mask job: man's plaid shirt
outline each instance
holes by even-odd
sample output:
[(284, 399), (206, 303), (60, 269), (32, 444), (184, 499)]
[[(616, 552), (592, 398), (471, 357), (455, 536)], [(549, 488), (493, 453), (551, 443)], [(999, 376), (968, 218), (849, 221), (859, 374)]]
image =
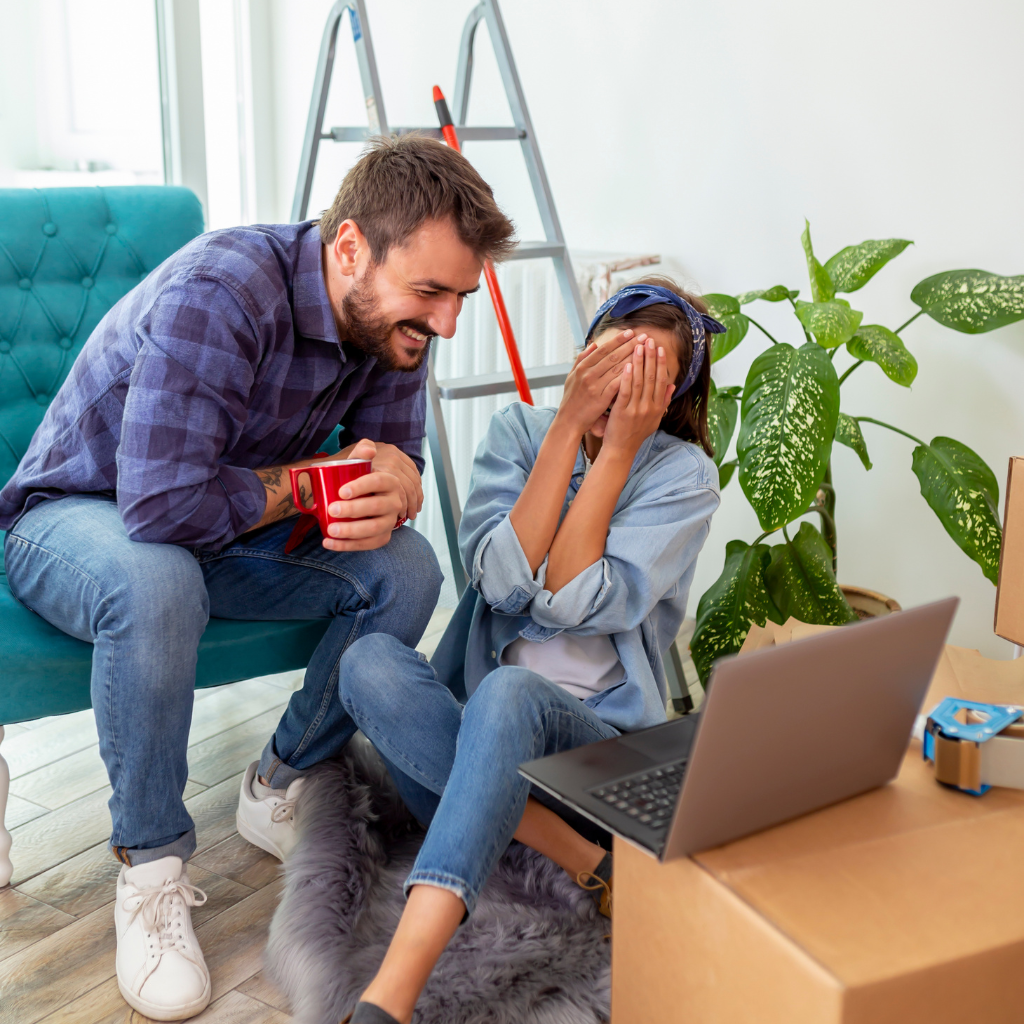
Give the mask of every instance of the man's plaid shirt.
[(26, 510), (45, 499), (84, 493), (114, 493), (129, 536), (135, 540), (216, 549), (224, 546), (260, 521), (265, 508), (265, 488), (253, 470), (313, 456), (340, 422), (346, 445), (363, 437), (400, 446), (422, 469), (426, 365), (414, 373), (382, 370), (374, 358), (340, 342), (324, 284), (319, 230), (311, 223), (231, 228), (202, 235), (170, 257), (109, 311), (89, 338), (47, 412), (14, 476), (0, 492), (0, 529), (9, 529)]

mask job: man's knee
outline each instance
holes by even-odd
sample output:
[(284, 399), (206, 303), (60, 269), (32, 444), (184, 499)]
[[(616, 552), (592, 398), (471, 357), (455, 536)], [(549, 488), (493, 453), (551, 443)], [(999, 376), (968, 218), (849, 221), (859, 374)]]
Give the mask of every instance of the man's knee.
[(173, 545), (132, 542), (119, 552), (117, 582), (106, 596), (104, 614), (98, 628), (109, 628), (116, 623), (118, 627), (129, 626), (135, 630), (156, 631), (163, 637), (178, 636), (183, 640), (199, 638), (209, 618), (209, 601), (201, 567), (187, 549)]
[(424, 535), (409, 527), (402, 527), (394, 532), (388, 544), (382, 550), (393, 562), (392, 570), (395, 574), (404, 593), (417, 604), (428, 604), (432, 610), (436, 604), (444, 578), (433, 548)]

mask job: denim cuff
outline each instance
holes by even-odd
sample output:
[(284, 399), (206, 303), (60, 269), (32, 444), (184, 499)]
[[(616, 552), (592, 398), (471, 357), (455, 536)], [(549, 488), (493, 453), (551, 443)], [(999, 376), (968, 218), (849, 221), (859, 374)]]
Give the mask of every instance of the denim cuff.
[(538, 582), (541, 588), (531, 603), (530, 613), (536, 623), (549, 628), (573, 628), (583, 624), (600, 609), (611, 587), (611, 577), (607, 557), (602, 557), (553, 594), (544, 587), (546, 580), (547, 560), (538, 571)]
[(118, 860), (132, 867), (141, 864), (155, 861), (170, 856), (178, 856), (184, 864), (194, 852), (197, 847), (195, 829), (193, 828), (172, 841), (161, 846), (143, 849), (137, 848), (116, 847), (111, 843), (109, 848)]
[(257, 770), (257, 776), (267, 781), (273, 789), (285, 790), (291, 783), (306, 773), (302, 770), (295, 769), (280, 759), (274, 746), (273, 736), (268, 742), (262, 753)]
[(420, 884), (429, 885), (449, 891), (461, 899), (466, 907), (466, 911), (460, 924), (466, 921), (475, 907), (479, 894), (470, 891), (468, 884), (462, 879), (446, 873), (421, 870), (414, 869), (407, 878), (403, 886), (404, 896), (408, 898), (409, 891), (414, 886)]
[(483, 540), (478, 547), (472, 568), (473, 582), (493, 610), (508, 614), (522, 614), (529, 602), (540, 590), (510, 519), (507, 515)]

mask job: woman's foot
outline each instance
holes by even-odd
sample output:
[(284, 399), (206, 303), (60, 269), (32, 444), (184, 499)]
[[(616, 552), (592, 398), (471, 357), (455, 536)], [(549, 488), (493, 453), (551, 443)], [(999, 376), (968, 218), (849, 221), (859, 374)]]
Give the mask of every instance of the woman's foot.
[(612, 895), (612, 870), (613, 864), (612, 853), (606, 853), (599, 864), (591, 871), (583, 871), (578, 873), (576, 877), (576, 883), (589, 892), (596, 904), (600, 913), (610, 919), (612, 915), (611, 911)]

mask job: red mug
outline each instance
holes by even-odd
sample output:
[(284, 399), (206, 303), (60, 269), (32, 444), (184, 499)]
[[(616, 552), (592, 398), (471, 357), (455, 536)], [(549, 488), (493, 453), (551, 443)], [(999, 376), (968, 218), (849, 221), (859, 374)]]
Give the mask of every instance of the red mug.
[[(348, 522), (352, 519), (335, 517), (328, 512), (328, 506), (338, 500), (340, 488), (350, 481), (373, 471), (371, 461), (358, 459), (321, 461), (304, 467), (289, 468), (293, 500), (297, 509), (306, 514), (315, 516), (319, 523), (322, 535), (328, 538), (328, 525), (333, 522)], [(313, 494), (313, 503), (309, 507), (303, 504), (299, 486), (299, 478), (303, 473), (308, 475)]]

